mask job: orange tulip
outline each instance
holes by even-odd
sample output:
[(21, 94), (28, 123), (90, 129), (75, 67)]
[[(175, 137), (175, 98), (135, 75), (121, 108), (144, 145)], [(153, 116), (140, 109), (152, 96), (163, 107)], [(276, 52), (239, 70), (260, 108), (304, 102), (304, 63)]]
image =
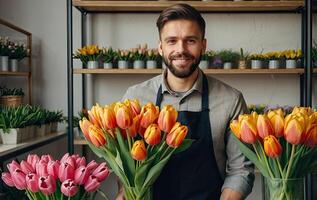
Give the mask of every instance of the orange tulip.
[(97, 147), (99, 147), (105, 145), (106, 141), (105, 135), (104, 134), (102, 130), (102, 129), (99, 128), (93, 125), (92, 124), (89, 128), (89, 136), (91, 140), (92, 143)]
[(159, 107), (154, 105), (153, 103), (147, 103), (146, 105), (142, 107), (141, 112), (141, 117), (140, 126), (144, 127), (142, 128), (147, 128), (150, 124), (154, 123), (157, 119), (159, 114)]
[(141, 111), (141, 107), (139, 101), (136, 99), (133, 100), (127, 99), (124, 102), (124, 104), (130, 108), (133, 118), (138, 115), (139, 115)]
[(137, 134), (139, 129), (140, 121), (141, 116), (139, 115), (138, 115), (133, 118), (133, 122), (131, 126), (128, 128), (130, 138), (131, 137), (136, 137)]
[(240, 122), (239, 124), (238, 120), (233, 120), (230, 124), (231, 131), (233, 132), (235, 136), (239, 139), (241, 138), (240, 127)]
[(135, 141), (131, 150), (131, 155), (134, 160), (136, 160), (141, 161), (145, 159), (147, 155), (147, 151), (143, 140), (138, 140), (136, 141)]
[(255, 119), (251, 116), (243, 118), (240, 123), (240, 130), (241, 140), (246, 143), (252, 144), (256, 142), (258, 135), (256, 127)]
[(313, 148), (317, 146), (317, 124), (314, 124), (307, 132), (304, 143), (306, 145)]
[(158, 125), (161, 130), (167, 133), (170, 131), (176, 122), (178, 115), (178, 113), (174, 107), (170, 105), (165, 105), (161, 111), (160, 111), (158, 119)]
[(102, 126), (102, 124), (100, 114), (101, 114), (103, 110), (97, 102), (96, 106), (94, 106), (88, 111), (88, 115), (90, 122), (99, 128), (103, 127)]
[(102, 112), (101, 114), (102, 128), (107, 129), (105, 130), (112, 129), (113, 129), (117, 127), (116, 120), (115, 111), (114, 113), (113, 107), (109, 106), (105, 106), (103, 110), (103, 114)]
[(125, 129), (131, 126), (133, 122), (133, 118), (131, 114), (130, 109), (124, 104), (120, 102), (119, 102), (115, 105), (114, 109), (116, 116), (116, 120), (117, 124), (121, 129)]
[(150, 124), (152, 125), (148, 126), (144, 134), (144, 139), (148, 144), (153, 146), (159, 143), (160, 143), (161, 139), (161, 131), (158, 125), (156, 124)]
[(271, 111), (268, 112), (268, 117), (270, 120), (274, 130), (274, 135), (277, 137), (282, 137), (284, 134), (284, 113), (281, 108), (277, 110)]
[(271, 123), (268, 117), (266, 116), (268, 115), (258, 115), (257, 124), (257, 128), (258, 134), (263, 140), (266, 136), (274, 134), (273, 133), (273, 128)]
[(85, 137), (88, 141), (91, 141), (89, 135), (89, 128), (92, 124), (91, 122), (84, 117), (83, 119), (79, 121), (79, 125)]
[(302, 142), (303, 136), (305, 133), (305, 117), (300, 115), (295, 115), (289, 114), (285, 119), (284, 136), (287, 141), (292, 144), (298, 144)]
[(180, 124), (179, 121), (178, 123), (177, 121), (171, 130), (168, 134), (166, 138), (166, 142), (169, 146), (173, 148), (177, 148), (182, 142), (186, 136), (188, 131), (188, 127)]
[(267, 156), (274, 158), (280, 156), (282, 152), (282, 147), (281, 145), (275, 136), (271, 135), (269, 135), (264, 138), (264, 150)]
[(312, 114), (313, 112), (311, 108), (309, 107), (294, 107), (292, 113), (290, 114), (295, 114), (300, 113), (308, 116)]

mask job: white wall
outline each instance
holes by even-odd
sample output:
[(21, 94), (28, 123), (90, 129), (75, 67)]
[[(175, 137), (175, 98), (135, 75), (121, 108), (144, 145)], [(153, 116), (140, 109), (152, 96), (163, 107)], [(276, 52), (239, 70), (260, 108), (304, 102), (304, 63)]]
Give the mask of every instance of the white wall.
[[(0, 0), (0, 17), (25, 29), (33, 34), (33, 95), (34, 103), (50, 109), (62, 109), (67, 115), (67, 107), (66, 44), (66, 0), (51, 1), (47, 0)], [(241, 47), (251, 52), (256, 52), (274, 50), (282, 50), (288, 48), (300, 48), (300, 14), (203, 14), (207, 22), (206, 35), (208, 42), (208, 48), (218, 50), (225, 48), (239, 49)], [(155, 24), (158, 14), (100, 14), (91, 16), (92, 22), (92, 42), (104, 46), (111, 46), (115, 48), (130, 48), (139, 43), (148, 43), (150, 47), (156, 47), (158, 40), (158, 36)], [(299, 77), (295, 75), (217, 75), (216, 77), (241, 90), (246, 98), (247, 103), (263, 103), (267, 104), (294, 105), (299, 104)], [(119, 100), (129, 85), (148, 79), (151, 75), (93, 75), (93, 102), (97, 101), (104, 104)], [(80, 46), (80, 13), (74, 8), (74, 50)], [(81, 88), (80, 76), (74, 75), (75, 101), (75, 114), (80, 108), (81, 102)], [(0, 84), (5, 83), (13, 86), (24, 84), (21, 80), (0, 77)], [(259, 199), (260, 186), (257, 176), (255, 191), (249, 199)], [(314, 105), (316, 108), (317, 83), (315, 74), (313, 86)], [(107, 188), (113, 198), (115, 188), (113, 180)], [(66, 151), (65, 142), (60, 144), (60, 151)], [(316, 32), (314, 27), (314, 37)]]

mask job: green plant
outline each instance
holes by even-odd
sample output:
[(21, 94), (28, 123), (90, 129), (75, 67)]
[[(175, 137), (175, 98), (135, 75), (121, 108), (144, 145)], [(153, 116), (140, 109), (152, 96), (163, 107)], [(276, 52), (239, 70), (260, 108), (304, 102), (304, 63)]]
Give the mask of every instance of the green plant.
[(79, 59), (85, 64), (87, 64), (88, 61), (96, 61), (100, 58), (101, 54), (101, 49), (99, 49), (98, 45), (87, 45), (89, 46), (84, 46), (84, 47), (77, 50), (75, 54), (73, 54), (73, 58)]
[(5, 86), (1, 87), (0, 88), (0, 96), (24, 96), (24, 92), (23, 92), (22, 88), (18, 88), (20, 89), (16, 88), (10, 89), (5, 87)]
[(238, 60), (239, 58), (239, 53), (236, 52), (231, 50), (223, 50), (218, 53), (218, 54), (220, 57), (223, 63), (228, 62), (234, 62)]
[(0, 128), (4, 130), (4, 133), (8, 133), (10, 128), (22, 128), (26, 126), (28, 118), (28, 110), (29, 108), (25, 106), (11, 107), (2, 106), (1, 108), (0, 106)]
[(0, 56), (9, 56), (10, 51), (9, 46), (9, 41), (8, 37), (0, 37)]
[(157, 60), (155, 61), (159, 60), (160, 56), (161, 58), (160, 54), (159, 54), (157, 49), (149, 49), (147, 50), (146, 51), (146, 60)]
[(12, 59), (22, 60), (24, 58), (28, 56), (28, 50), (24, 44), (20, 44), (14, 43), (12, 47), (11, 45), (10, 48), (9, 58)]
[(146, 49), (140, 48), (133, 48), (131, 51), (131, 57), (133, 61), (139, 60), (143, 60), (142, 61), (146, 59)]
[(129, 61), (132, 57), (133, 56), (129, 50), (124, 50), (118, 49), (116, 53), (117, 55), (118, 60), (125, 61)]
[(258, 53), (253, 53), (255, 54), (252, 54), (249, 56), (250, 60), (260, 60), (264, 61), (268, 59), (269, 58), (265, 57), (267, 56), (261, 53), (257, 54)]
[(104, 48), (102, 49), (100, 57), (103, 62), (106, 63), (111, 63), (115, 61), (117, 56), (116, 52), (111, 48), (113, 47), (108, 47), (110, 48)]
[(244, 61), (248, 59), (249, 53), (244, 51), (243, 48), (240, 48), (239, 60), (244, 60)]
[(201, 55), (201, 60), (209, 60), (210, 58), (210, 57), (207, 51)]

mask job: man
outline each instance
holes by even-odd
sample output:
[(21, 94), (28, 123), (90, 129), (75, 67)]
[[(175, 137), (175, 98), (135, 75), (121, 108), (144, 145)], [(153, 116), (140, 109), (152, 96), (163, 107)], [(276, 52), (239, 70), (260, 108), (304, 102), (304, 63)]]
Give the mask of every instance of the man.
[(155, 102), (159, 106), (170, 104), (174, 106), (179, 112), (178, 120), (189, 127), (188, 137), (195, 140), (191, 147), (184, 152), (173, 156), (155, 183), (153, 189), (154, 200), (176, 200), (180, 199), (209, 200), (219, 199), (224, 200), (235, 200), (244, 199), (251, 191), (254, 179), (253, 166), (241, 153), (228, 130), (228, 123), (246, 110), (246, 105), (241, 93), (227, 85), (213, 78), (205, 76), (198, 67), (201, 55), (206, 51), (205, 26), (205, 21), (197, 10), (187, 4), (178, 4), (164, 10), (158, 18), (157, 23), (160, 38), (159, 51), (167, 68), (163, 74), (137, 85), (130, 87), (122, 99), (139, 99), (143, 105), (148, 102)]

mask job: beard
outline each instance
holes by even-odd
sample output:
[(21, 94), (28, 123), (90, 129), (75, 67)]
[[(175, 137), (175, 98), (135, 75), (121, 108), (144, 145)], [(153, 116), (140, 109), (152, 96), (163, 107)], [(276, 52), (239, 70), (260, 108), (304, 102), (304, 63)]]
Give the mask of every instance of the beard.
[[(183, 54), (178, 54), (167, 56), (169, 57), (164, 56), (164, 53), (162, 56), (163, 61), (167, 67), (171, 72), (173, 75), (179, 78), (186, 78), (193, 74), (193, 73), (197, 68), (199, 65), (201, 59), (201, 55), (197, 58), (196, 58), (192, 55), (188, 53), (181, 53)], [(172, 63), (173, 59), (174, 61), (176, 59), (187, 59), (194, 60), (194, 62), (184, 69), (178, 70)]]

